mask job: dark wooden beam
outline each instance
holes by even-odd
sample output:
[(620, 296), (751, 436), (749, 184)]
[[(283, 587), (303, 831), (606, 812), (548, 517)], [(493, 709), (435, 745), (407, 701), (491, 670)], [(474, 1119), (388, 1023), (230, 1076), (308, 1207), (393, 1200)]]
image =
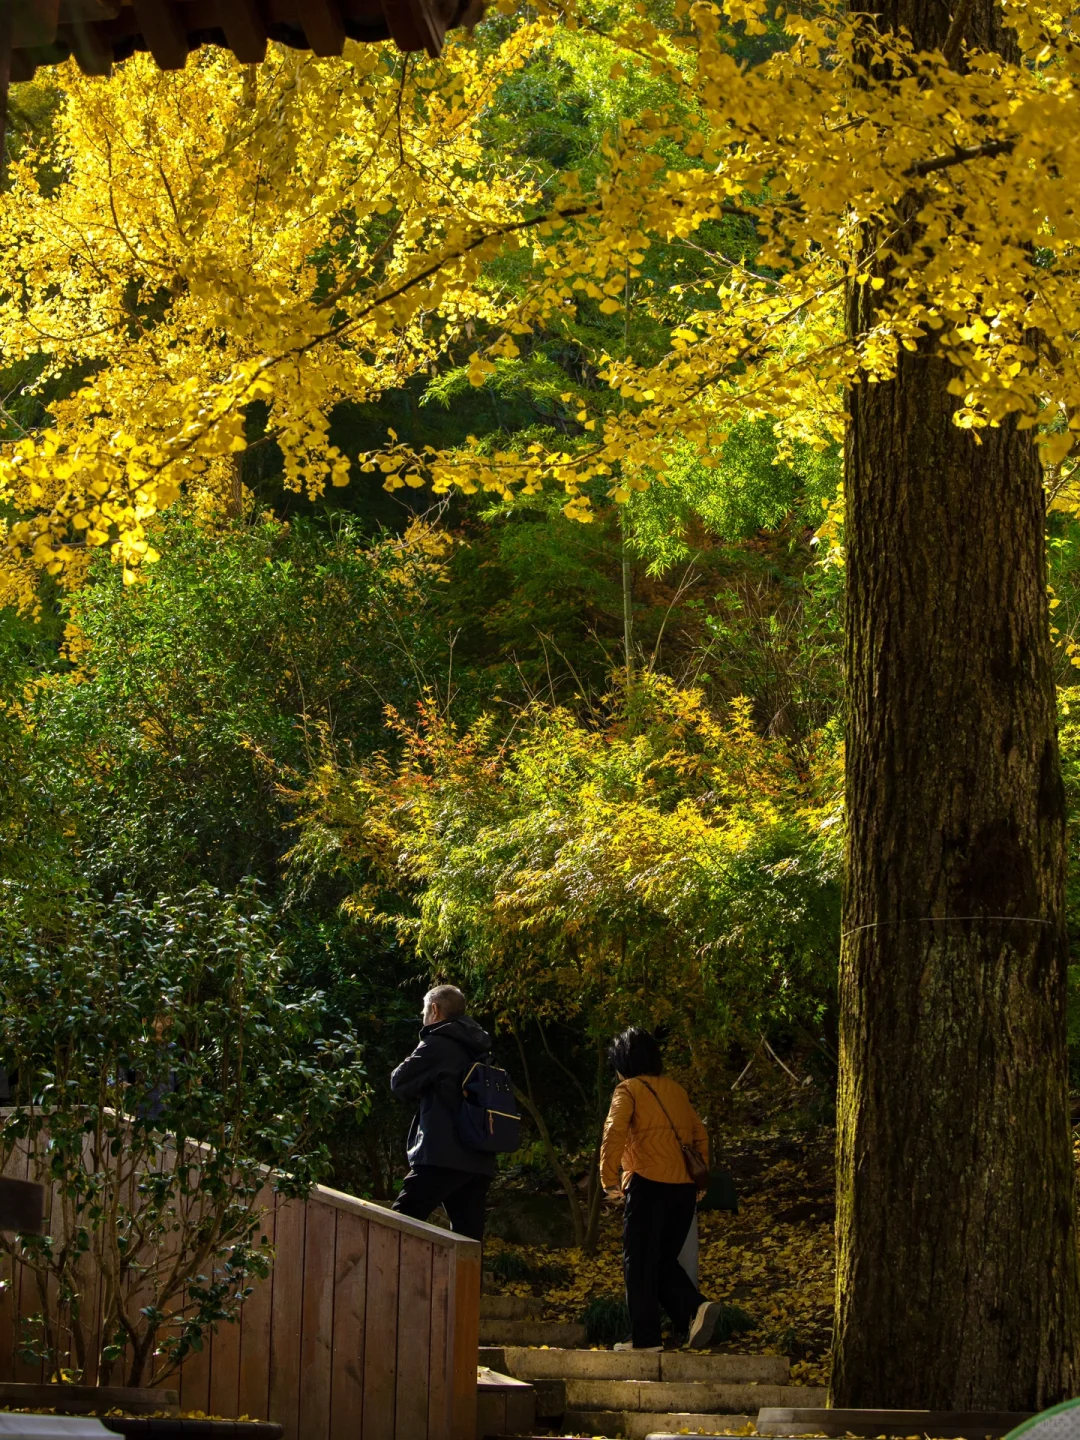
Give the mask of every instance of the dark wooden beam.
[(260, 64), (266, 56), (267, 32), (255, 0), (217, 0), (217, 12), (230, 49), (243, 64)]
[(381, 0), (384, 17), (393, 39), (402, 50), (408, 52), (424, 49), (433, 57), (437, 57), (441, 51), (442, 41), (446, 27), (437, 15), (434, 0)]
[(305, 37), (315, 56), (326, 58), (341, 55), (346, 37), (340, 9), (337, 0), (305, 0), (302, 11), (302, 20)]
[(66, 40), (81, 70), (87, 75), (106, 77), (112, 74), (113, 51), (111, 46), (94, 24), (84, 22), (60, 27), (60, 38)]
[(184, 69), (188, 54), (187, 33), (176, 6), (168, 0), (133, 0), (133, 7), (141, 32), (154, 59), (162, 70)]
[(53, 44), (56, 37), (59, 18), (59, 0), (21, 0), (13, 5), (12, 0), (6, 0), (5, 8), (12, 9), (12, 44), (15, 49), (48, 47)]

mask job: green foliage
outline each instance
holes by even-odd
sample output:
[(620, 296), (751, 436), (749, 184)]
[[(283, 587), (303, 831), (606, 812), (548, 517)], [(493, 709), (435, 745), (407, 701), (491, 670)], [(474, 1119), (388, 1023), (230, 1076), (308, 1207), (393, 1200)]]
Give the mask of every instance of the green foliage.
[(633, 549), (647, 559), (650, 573), (659, 574), (687, 560), (693, 554), (689, 538), (696, 520), (699, 531), (728, 541), (746, 540), (761, 530), (775, 530), (794, 517), (804, 525), (819, 523), (822, 501), (833, 497), (841, 474), (837, 450), (817, 451), (805, 442), (792, 442), (786, 456), (767, 420), (745, 421), (734, 428), (717, 454), (715, 468), (705, 468), (689, 446), (676, 450), (666, 481), (634, 494), (627, 503)]
[[(595, 1077), (599, 1042), (613, 1023), (677, 1017), (671, 1050), (708, 1085), (725, 1069), (728, 1038), (816, 1018), (829, 1008), (837, 933), (840, 575), (817, 567), (810, 537), (837, 485), (838, 457), (775, 434), (770, 421), (736, 426), (707, 469), (678, 451), (669, 482), (614, 506), (596, 486), (594, 524), (571, 522), (553, 498), (456, 497), (425, 516), (430, 490), (382, 491), (380, 474), (360, 474), (320, 499), (287, 488), (280, 453), (261, 401), (247, 411), (242, 518), (224, 524), (197, 510), (158, 519), (152, 540), (161, 557), (133, 587), (101, 563), (63, 618), (47, 592), (40, 622), (0, 624), (0, 879), (16, 883), (30, 931), (66, 933), (71, 899), (110, 906), (118, 893), (147, 908), (206, 883), (229, 895), (256, 876), (296, 986), (320, 991), (326, 1014), (363, 1033), (370, 1072), (384, 1074), (414, 1042), (416, 994), (434, 968), (467, 980), (474, 1004), (518, 1023), (537, 1098), (561, 1152), (590, 1158), (605, 1076)], [(392, 428), (416, 446), (516, 448), (530, 439), (574, 449), (586, 440), (576, 412), (622, 405), (596, 378), (603, 353), (654, 363), (690, 304), (702, 305), (731, 260), (754, 257), (754, 226), (730, 215), (649, 248), (622, 315), (603, 314), (595, 297), (535, 328), (480, 389), (468, 381), (468, 356), (491, 338), (480, 315), (427, 373), (332, 410), (330, 441), (351, 457), (381, 446)], [(548, 201), (576, 171), (590, 184), (606, 169), (622, 118), (680, 103), (669, 78), (606, 37), (630, 8), (619, 0), (594, 8), (588, 30), (562, 30), (490, 97), (483, 134)], [(401, 1165), (404, 1116), (378, 1085), (365, 1124), (327, 1116), (318, 1140), (332, 1150), (337, 1183), (386, 1199)], [(41, 426), (54, 396), (70, 392), (78, 368), (43, 376), (31, 359), (9, 378), (5, 436)], [(525, 246), (487, 264), (483, 284), (496, 300), (525, 293), (537, 262)], [(56, 94), (20, 89), (30, 131), (47, 131)], [(628, 619), (637, 686), (613, 693)], [(491, 14), (474, 43), (490, 47), (521, 18)], [(778, 40), (773, 32), (739, 51), (752, 64)], [(659, 138), (665, 167), (699, 164)], [(698, 690), (692, 719), (680, 694)], [(72, 622), (63, 654), (57, 627)]]
[(725, 723), (713, 718), (698, 695), (653, 679), (614, 699), (602, 725), (583, 724), (568, 711), (531, 706), (505, 743), (488, 715), (461, 734), (429, 706), (418, 729), (401, 722), (403, 758), (337, 768), (330, 754), (301, 797), (300, 840), (291, 859), (301, 869), (347, 877), (355, 886), (346, 906), (355, 914), (391, 925), (438, 969), (452, 956), (455, 971), (502, 1017), (576, 1017), (594, 1037), (628, 1022), (668, 1024), (690, 1052), (782, 1017), (807, 1019), (818, 1014), (830, 993), (838, 903), (835, 751), (826, 743), (810, 777), (800, 777), (781, 746), (756, 735), (744, 701)]
[(607, 1294), (593, 1297), (582, 1310), (579, 1322), (585, 1326), (587, 1342), (591, 1345), (601, 1345), (608, 1346), (626, 1340), (630, 1333), (630, 1317), (624, 1296)]
[(218, 536), (192, 521), (170, 522), (159, 561), (144, 586), (124, 588), (113, 568), (105, 565), (72, 603), (78, 673), (50, 685), (35, 708), (42, 762), (49, 769), (48, 785), (75, 827), (86, 872), (111, 883), (149, 887), (206, 880), (230, 888), (251, 873), (272, 883), (283, 844), (280, 781), (307, 764), (320, 730), (366, 747), (381, 735), (381, 710), (387, 702), (409, 708), (430, 683), (438, 646), (429, 617), (438, 576), (438, 555), (422, 544), (409, 548), (393, 540), (364, 545), (351, 522), (343, 521), (329, 537), (304, 524), (236, 527)]
[(511, 1250), (501, 1250), (491, 1261), (488, 1267), (497, 1279), (513, 1282), (528, 1281), (533, 1277), (533, 1269), (524, 1257)]
[[(7, 883), (0, 936), (0, 1060), (14, 1080), (11, 1106), (0, 1124), (0, 1159), (29, 1149), (32, 1174), (54, 1189), (53, 1223), (49, 1235), (3, 1237), (4, 1248), (37, 1275), (46, 1305), (25, 1340), (29, 1353), (44, 1358), (52, 1374), (80, 1375), (92, 1363), (104, 1382), (121, 1366), (128, 1385), (170, 1373), (221, 1320), (234, 1319), (253, 1279), (266, 1274), (269, 1258), (252, 1245), (270, 1165), (287, 1193), (301, 1193), (327, 1169), (326, 1127), (343, 1109), (362, 1110), (367, 1092), (356, 1042), (327, 1011), (324, 995), (297, 986), (268, 909), (250, 886), (225, 897), (206, 887), (147, 904), (125, 893), (106, 901), (76, 896), (47, 930), (26, 927), (21, 891)], [(95, 1320), (89, 1297), (104, 1295), (103, 1350), (96, 1358), (87, 1351)]]

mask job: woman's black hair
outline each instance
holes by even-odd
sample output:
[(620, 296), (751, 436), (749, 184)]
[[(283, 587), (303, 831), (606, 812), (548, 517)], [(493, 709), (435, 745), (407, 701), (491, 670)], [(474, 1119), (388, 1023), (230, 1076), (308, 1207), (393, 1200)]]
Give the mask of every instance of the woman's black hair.
[(627, 1079), (643, 1075), (657, 1076), (662, 1073), (663, 1065), (660, 1046), (655, 1035), (643, 1029), (630, 1027), (615, 1038), (608, 1050), (609, 1062), (618, 1074)]

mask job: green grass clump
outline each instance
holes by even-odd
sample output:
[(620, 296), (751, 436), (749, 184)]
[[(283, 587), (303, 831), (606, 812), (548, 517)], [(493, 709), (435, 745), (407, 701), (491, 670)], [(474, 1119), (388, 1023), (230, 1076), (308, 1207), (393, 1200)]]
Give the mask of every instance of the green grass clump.
[(580, 1321), (585, 1327), (587, 1341), (591, 1344), (613, 1344), (626, 1339), (630, 1332), (630, 1316), (624, 1298), (620, 1295), (600, 1295), (592, 1298), (581, 1312)]

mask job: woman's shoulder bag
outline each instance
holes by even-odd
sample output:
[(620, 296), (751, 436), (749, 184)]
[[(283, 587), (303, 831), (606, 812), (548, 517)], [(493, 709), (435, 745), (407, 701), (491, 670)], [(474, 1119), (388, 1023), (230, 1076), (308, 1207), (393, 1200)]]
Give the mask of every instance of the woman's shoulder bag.
[(699, 1192), (705, 1191), (709, 1183), (709, 1172), (707, 1163), (698, 1150), (691, 1144), (684, 1143), (662, 1100), (657, 1093), (644, 1077), (637, 1076), (657, 1101), (675, 1136), (681, 1150), (688, 1177)]

